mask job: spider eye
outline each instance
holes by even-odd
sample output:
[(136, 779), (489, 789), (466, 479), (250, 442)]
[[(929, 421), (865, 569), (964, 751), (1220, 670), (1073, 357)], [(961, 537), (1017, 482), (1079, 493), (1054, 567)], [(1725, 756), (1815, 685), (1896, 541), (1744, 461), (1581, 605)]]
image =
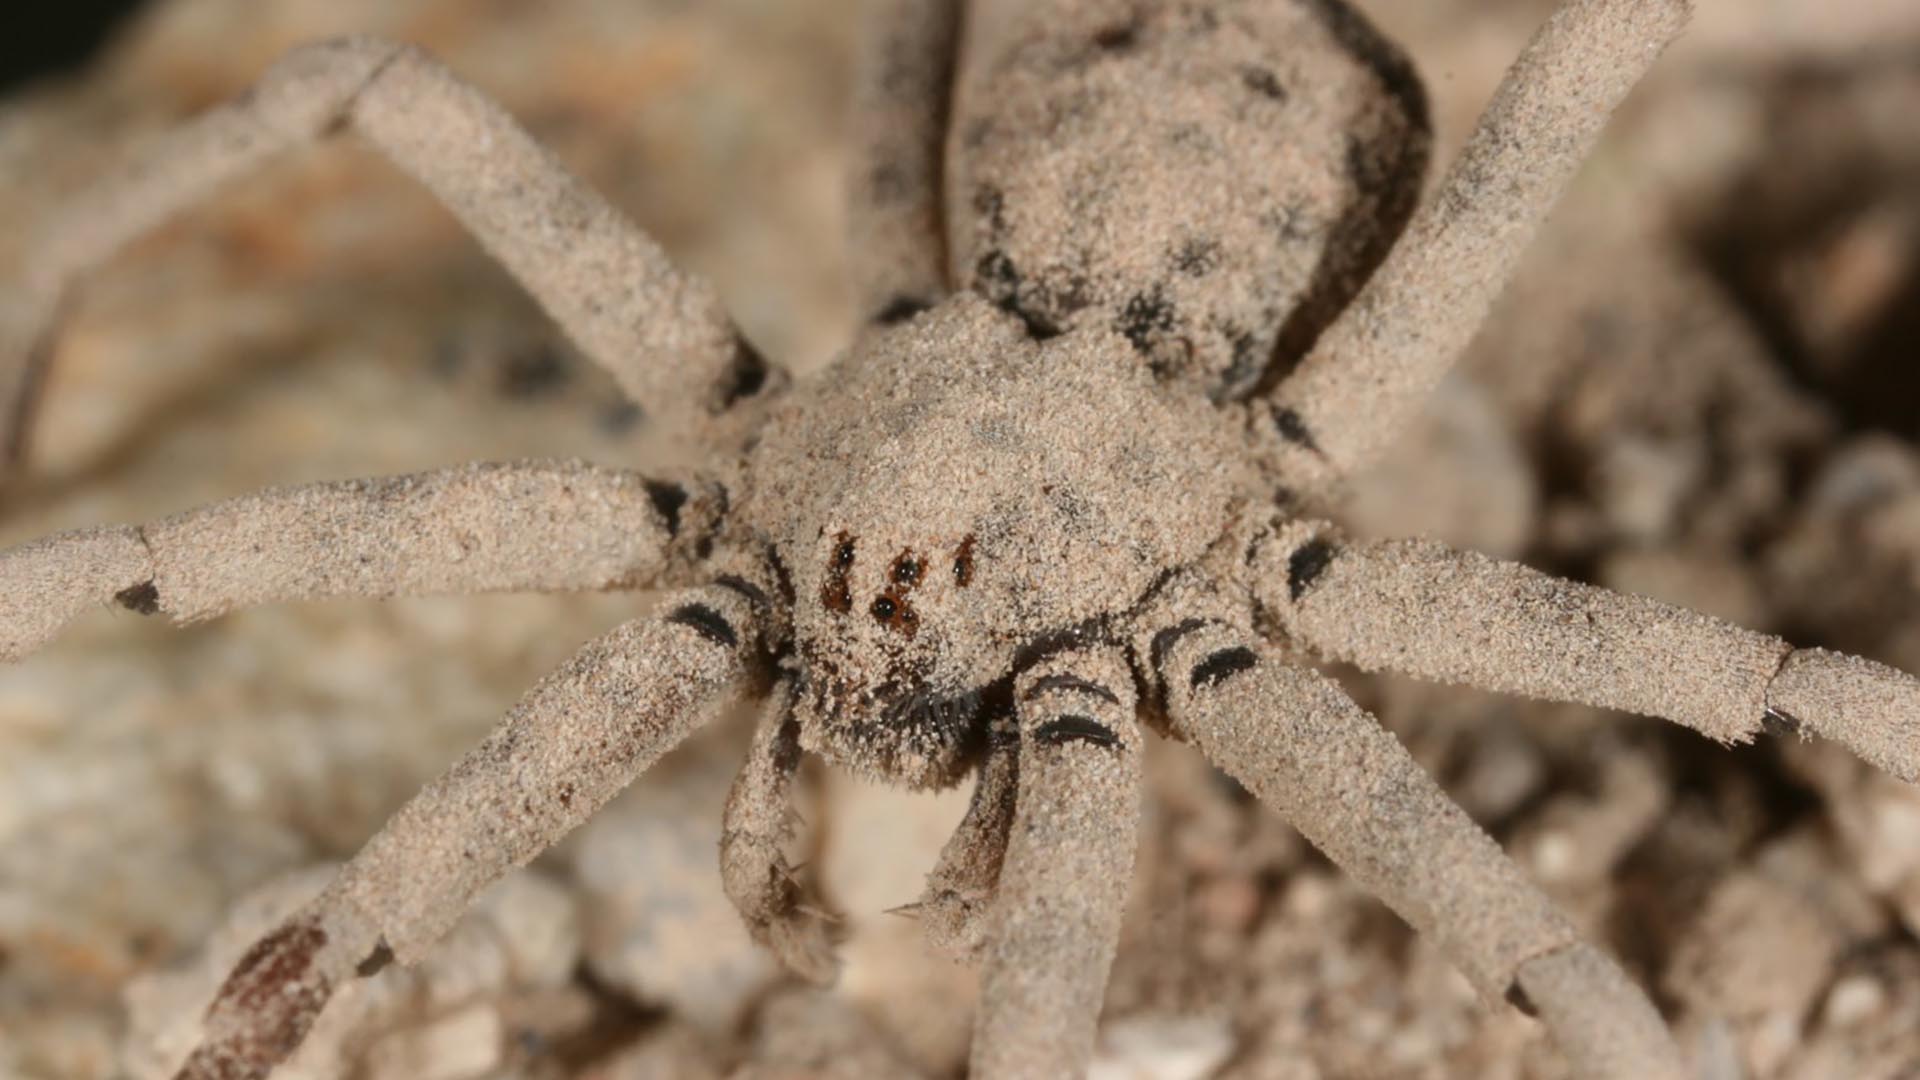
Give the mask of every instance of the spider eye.
[(850, 540), (840, 542), (833, 555), (836, 567), (845, 568), (852, 565), (855, 555), (854, 543)]
[(964, 588), (971, 583), (974, 571), (974, 555), (975, 537), (970, 534), (963, 541), (955, 556), (952, 569), (956, 584)]
[(895, 566), (892, 577), (895, 583), (903, 585), (910, 585), (917, 582), (921, 574), (922, 564), (917, 560), (903, 560)]
[(883, 621), (891, 619), (896, 612), (897, 608), (894, 601), (884, 596), (875, 600), (871, 608), (872, 615)]

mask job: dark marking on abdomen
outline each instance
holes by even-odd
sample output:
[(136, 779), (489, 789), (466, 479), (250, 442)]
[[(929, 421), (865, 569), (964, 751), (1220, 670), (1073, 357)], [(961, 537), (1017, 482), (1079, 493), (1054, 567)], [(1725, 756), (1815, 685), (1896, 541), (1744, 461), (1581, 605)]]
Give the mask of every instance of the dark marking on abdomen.
[(1289, 96), (1286, 90), (1272, 70), (1255, 65), (1248, 65), (1241, 68), (1241, 80), (1245, 87), (1262, 96), (1283, 104)]
[(1002, 310), (1021, 319), (1030, 337), (1036, 341), (1045, 341), (1060, 335), (1065, 330), (1041, 305), (1041, 297), (1023, 297), (1028, 285), (1005, 250), (989, 249), (978, 260), (975, 271), (977, 284), (982, 292)]
[(738, 635), (730, 623), (716, 611), (707, 605), (696, 602), (683, 605), (670, 614), (666, 619), (668, 623), (688, 626), (709, 641), (730, 649), (738, 646)]
[(1107, 52), (1124, 52), (1132, 49), (1138, 42), (1140, 28), (1137, 15), (1126, 22), (1112, 25), (1099, 30), (1093, 37), (1093, 43), (1097, 49)]
[(1170, 334), (1175, 330), (1178, 320), (1174, 306), (1162, 287), (1157, 284), (1147, 290), (1136, 293), (1129, 298), (1117, 318), (1114, 328), (1143, 356), (1152, 357), (1155, 342), (1159, 336)]
[(1258, 658), (1253, 651), (1243, 646), (1235, 646), (1215, 652), (1204, 659), (1191, 670), (1190, 677), (1190, 688), (1195, 689), (1213, 686), (1235, 675), (1257, 666)]

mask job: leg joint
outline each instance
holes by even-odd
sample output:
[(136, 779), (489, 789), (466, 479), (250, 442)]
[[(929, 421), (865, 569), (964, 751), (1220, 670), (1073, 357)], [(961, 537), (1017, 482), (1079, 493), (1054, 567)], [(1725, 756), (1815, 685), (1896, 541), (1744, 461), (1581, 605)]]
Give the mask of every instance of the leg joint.
[(389, 66), (406, 55), (426, 56), (413, 47), (377, 37), (355, 36), (324, 41), (291, 50), (269, 69), (249, 96), (260, 122), (283, 138), (299, 140), (324, 135), (350, 123), (356, 102)]

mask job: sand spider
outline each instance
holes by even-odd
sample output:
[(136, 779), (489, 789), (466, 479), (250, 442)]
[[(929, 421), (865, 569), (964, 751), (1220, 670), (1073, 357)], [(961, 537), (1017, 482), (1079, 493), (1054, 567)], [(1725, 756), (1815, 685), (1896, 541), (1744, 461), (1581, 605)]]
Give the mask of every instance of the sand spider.
[(1566, 0), (1516, 62), (1435, 198), (1414, 212), (1426, 155), (1425, 101), (1407, 62), (1339, 0), (1067, 0), (1051, 5), (894, 0), (877, 12), (858, 94), (854, 221), (864, 331), (826, 376), (796, 387), (740, 340), (713, 294), (568, 175), (493, 105), (414, 49), (354, 39), (296, 50), (249, 95), (181, 131), (151, 159), (75, 201), (38, 247), (15, 351), (14, 442), (31, 412), (37, 365), (25, 362), (75, 278), (178, 207), (284, 146), (349, 127), (433, 189), (630, 394), (685, 420), (713, 451), (702, 475), (662, 479), (570, 462), (524, 462), (263, 492), (144, 525), (68, 532), (0, 556), (0, 652), (19, 657), (101, 600), (190, 622), (252, 604), (311, 597), (521, 589), (679, 588), (660, 610), (594, 641), (527, 695), (490, 737), (402, 809), (315, 901), (249, 950), (218, 993), (184, 1078), (262, 1077), (291, 1050), (340, 982), (423, 954), (478, 890), (579, 823), (738, 689), (765, 697), (764, 717), (726, 811), (720, 865), (727, 890), (757, 936), (805, 975), (832, 974), (829, 936), (785, 862), (789, 784), (803, 753), (910, 787), (979, 779), (971, 809), (931, 875), (921, 906), (933, 941), (985, 964), (972, 1067), (979, 1077), (1073, 1075), (1086, 1063), (1132, 860), (1143, 728), (1196, 744), (1448, 953), (1481, 992), (1538, 1013), (1583, 1076), (1678, 1076), (1679, 1056), (1647, 997), (1571, 925), (1370, 716), (1288, 650), (1502, 690), (1665, 716), (1728, 743), (1769, 731), (1824, 735), (1908, 780), (1920, 774), (1920, 684), (1900, 672), (1425, 542), (1351, 541), (1308, 515), (1391, 439), (1470, 337), (1539, 222), (1617, 104), (1684, 23), (1688, 0)]

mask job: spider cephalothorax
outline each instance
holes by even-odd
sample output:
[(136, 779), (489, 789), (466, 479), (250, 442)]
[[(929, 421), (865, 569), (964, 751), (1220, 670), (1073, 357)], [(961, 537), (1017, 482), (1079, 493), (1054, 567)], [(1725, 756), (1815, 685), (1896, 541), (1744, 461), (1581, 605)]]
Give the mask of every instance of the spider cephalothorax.
[(184, 1078), (260, 1078), (297, 1045), (336, 986), (391, 961), (417, 962), (477, 891), (578, 824), (738, 689), (767, 691), (763, 716), (723, 817), (721, 880), (753, 932), (802, 974), (831, 976), (830, 936), (787, 861), (791, 782), (806, 751), (892, 782), (929, 787), (978, 773), (973, 804), (929, 879), (920, 910), (932, 941), (984, 964), (971, 1061), (978, 1077), (1059, 1077), (1084, 1068), (1120, 924), (1139, 809), (1143, 719), (1198, 748), (1434, 941), (1486, 998), (1534, 1010), (1586, 1076), (1678, 1077), (1680, 1059), (1656, 1009), (1334, 681), (1296, 662), (1303, 653), (1518, 693), (1661, 715), (1732, 743), (1771, 729), (1833, 738), (1896, 776), (1920, 778), (1920, 682), (1894, 670), (1423, 541), (1366, 542), (1304, 516), (1381, 452), (1468, 341), (1541, 219), (1619, 101), (1685, 21), (1687, 0), (1566, 0), (1516, 63), (1434, 198), (1400, 228), (1425, 155), (1421, 97), (1403, 62), (1339, 0), (1065, 0), (1033, 6), (979, 0), (956, 77), (957, 2), (897, 0), (880, 5), (856, 102), (855, 272), (867, 326), (829, 373), (802, 385), (753, 364), (716, 298), (538, 148), (499, 110), (413, 49), (359, 39), (295, 51), (249, 96), (212, 114), (54, 219), (10, 335), (18, 419), (70, 280), (202, 189), (286, 144), (344, 128), (363, 134), (436, 191), (622, 384), (708, 439), (710, 476), (675, 483), (573, 462), (524, 462), (264, 492), (142, 526), (83, 529), (0, 554), (0, 654), (19, 656), (101, 601), (193, 621), (251, 603), (329, 595), (693, 585), (588, 646), (526, 696), (491, 737), (400, 811), (317, 898), (247, 953), (216, 995)]
[(1096, 331), (1034, 342), (1020, 320), (964, 293), (921, 315), (864, 335), (832, 373), (779, 406), (749, 460), (739, 519), (768, 540), (792, 584), (794, 647), (802, 663), (801, 726), (805, 743), (847, 766), (917, 786), (952, 782), (984, 739), (980, 705), (1009, 680), (1023, 649), (1127, 612), (1166, 569), (1195, 561), (1218, 535), (1229, 505), (1251, 480), (1231, 430), (1209, 419), (1205, 401), (1164, 393), (1137, 363), (1120, 335)]

